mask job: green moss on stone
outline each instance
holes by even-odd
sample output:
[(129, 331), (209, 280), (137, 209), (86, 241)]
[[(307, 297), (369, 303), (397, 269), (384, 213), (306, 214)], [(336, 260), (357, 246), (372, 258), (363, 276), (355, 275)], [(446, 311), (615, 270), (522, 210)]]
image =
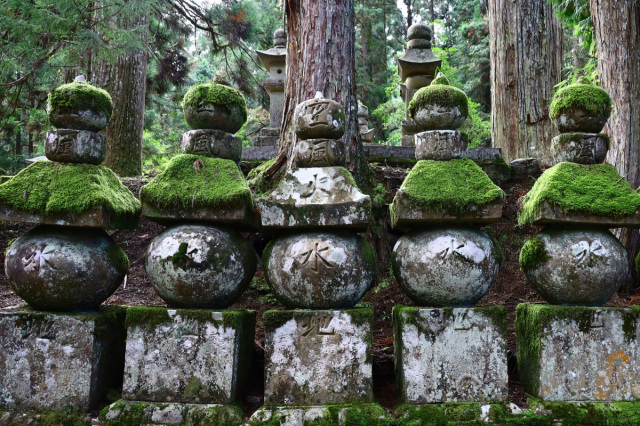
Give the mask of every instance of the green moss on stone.
[(152, 328), (164, 324), (169, 324), (174, 320), (170, 317), (166, 308), (141, 306), (128, 306), (125, 322), (126, 328), (137, 326), (151, 327)]
[(5, 183), (12, 179), (14, 177), (12, 176), (0, 176), (0, 185)]
[(376, 258), (375, 251), (371, 245), (367, 240), (363, 240), (363, 247), (362, 252), (366, 263), (369, 270), (376, 271)]
[(419, 108), (431, 105), (436, 105), (446, 107), (452, 107), (457, 106), (463, 116), (469, 117), (468, 103), (468, 99), (465, 93), (461, 90), (445, 83), (446, 77), (444, 77), (444, 81), (442, 78), (436, 79), (428, 86), (422, 88), (417, 91), (410, 102), (407, 110), (412, 118)]
[(158, 207), (187, 209), (206, 208), (230, 210), (252, 206), (252, 195), (242, 174), (235, 163), (231, 160), (187, 154), (183, 154), (175, 157), (171, 160), (164, 171), (140, 190), (140, 197), (144, 202)]
[(550, 106), (550, 118), (555, 119), (564, 111), (574, 110), (579, 108), (595, 115), (604, 114), (608, 116), (611, 112), (611, 100), (609, 94), (601, 88), (592, 84), (587, 78), (581, 78), (575, 83), (559, 90), (555, 95)]
[(531, 270), (550, 259), (551, 257), (546, 250), (544, 243), (541, 239), (536, 236), (534, 236), (525, 243), (521, 249), (519, 257), (519, 263), (522, 269), (525, 271)]
[[(373, 403), (350, 403), (348, 404), (325, 404), (320, 407), (324, 409), (324, 417), (310, 421), (305, 421), (304, 426), (332, 426), (340, 424), (352, 426), (389, 426), (398, 424), (389, 414), (385, 409), (378, 405)], [(268, 405), (261, 408), (263, 410), (272, 410), (273, 414), (269, 421), (261, 418), (250, 420), (247, 424), (251, 426), (279, 426), (285, 423), (286, 418), (285, 414), (277, 410), (284, 408), (280, 406), (270, 406)], [(303, 410), (312, 408), (308, 406), (287, 406), (286, 409), (294, 410), (299, 408)]]
[(105, 91), (83, 82), (73, 82), (73, 83), (62, 85), (52, 91), (49, 95), (48, 99), (50, 107), (50, 111), (82, 111), (91, 110), (97, 112), (104, 112), (108, 119), (111, 115), (113, 109), (111, 96)]
[[(403, 183), (401, 189), (412, 208), (439, 212), (446, 211), (450, 214), (459, 215), (469, 214), (472, 208), (481, 206), (504, 196), (502, 190), (491, 181), (484, 171), (471, 160), (465, 158), (448, 161), (420, 160), (411, 171)], [(391, 206), (392, 221), (396, 223), (396, 201)]]
[(567, 162), (562, 162), (547, 170), (536, 182), (531, 190), (523, 198), (523, 206), (519, 214), (518, 223), (522, 225), (533, 223), (545, 202), (553, 206), (561, 208), (565, 214), (572, 213), (616, 218), (634, 214), (640, 207), (640, 194), (632, 189), (627, 181), (622, 178), (613, 166), (608, 164), (584, 165)]
[(437, 84), (444, 85), (450, 85), (450, 83), (448, 79), (445, 75), (440, 75), (431, 82), (430, 85), (439, 85)]
[(239, 91), (228, 86), (215, 83), (197, 85), (188, 90), (183, 99), (183, 109), (189, 108), (196, 108), (200, 105), (210, 103), (215, 105), (219, 105), (226, 109), (228, 113), (232, 114), (234, 110), (231, 106), (240, 106), (242, 113), (241, 122), (245, 122), (247, 118), (247, 111), (245, 99)]
[(640, 320), (640, 306), (629, 306), (627, 309), (631, 311), (622, 311), (623, 323), (622, 327), (625, 338), (625, 341), (630, 342), (634, 341), (638, 338), (637, 331), (638, 323)]
[(140, 213), (140, 203), (111, 170), (101, 165), (63, 163), (39, 161), (22, 170), (14, 178), (0, 186), (0, 203), (6, 207), (34, 214), (82, 213), (99, 206), (105, 207), (110, 212), (111, 228), (128, 228), (135, 227)]

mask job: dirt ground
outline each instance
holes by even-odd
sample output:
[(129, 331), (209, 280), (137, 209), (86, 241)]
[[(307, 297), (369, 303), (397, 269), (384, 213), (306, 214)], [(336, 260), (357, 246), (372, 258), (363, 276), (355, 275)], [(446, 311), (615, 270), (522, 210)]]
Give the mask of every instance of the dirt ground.
[[(378, 251), (379, 277), (362, 301), (373, 304), (375, 312), (373, 343), (374, 381), (374, 393), (378, 403), (392, 410), (400, 403), (399, 391), (394, 382), (393, 369), (392, 307), (397, 304), (415, 305), (403, 292), (390, 273), (390, 254), (396, 240), (401, 234), (390, 229), (388, 210), (383, 204), (390, 204), (408, 169), (374, 164), (376, 180), (385, 187), (384, 199), (377, 213), (378, 231), (365, 235)], [(508, 309), (509, 323), (508, 350), (510, 400), (523, 408), (527, 406), (526, 395), (518, 379), (515, 355), (515, 333), (514, 329), (515, 309), (519, 303), (543, 301), (527, 283), (518, 265), (519, 249), (527, 239), (542, 228), (532, 226), (524, 227), (517, 226), (518, 199), (532, 187), (533, 179), (505, 183), (506, 202), (501, 221), (482, 229), (498, 240), (503, 250), (504, 258), (496, 283), (477, 305), (503, 305)], [(150, 241), (164, 228), (142, 217), (138, 227), (132, 230), (118, 230), (108, 232), (127, 254), (131, 264), (127, 279), (105, 303), (119, 305), (167, 306), (157, 295), (147, 279), (144, 269), (144, 255)], [(258, 319), (254, 350), (254, 361), (250, 378), (243, 401), (247, 417), (263, 403), (264, 331), (262, 327), (261, 317), (263, 312), (270, 309), (285, 309), (273, 295), (260, 268), (249, 288), (231, 308), (256, 310)], [(31, 229), (34, 225), (9, 222), (0, 222), (0, 260), (4, 264), (4, 250), (11, 241)], [(3, 271), (0, 275), (0, 308), (17, 305), (23, 303), (11, 290)], [(630, 294), (616, 294), (607, 305), (612, 306), (626, 306), (640, 303), (640, 290)], [(264, 234), (243, 234), (251, 240), (260, 255), (271, 236)], [(136, 196), (140, 187), (148, 182), (148, 178), (123, 180)]]

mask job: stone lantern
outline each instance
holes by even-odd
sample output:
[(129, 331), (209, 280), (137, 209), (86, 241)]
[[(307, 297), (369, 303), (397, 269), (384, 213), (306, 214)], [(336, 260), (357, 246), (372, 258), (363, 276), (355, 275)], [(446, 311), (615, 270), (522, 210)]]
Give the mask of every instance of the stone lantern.
[(270, 124), (268, 128), (261, 129), (260, 134), (256, 139), (255, 146), (276, 146), (278, 141), (283, 109), (284, 97), (284, 86), (286, 59), (286, 34), (283, 29), (279, 29), (274, 32), (274, 47), (264, 51), (258, 50), (256, 51), (265, 68), (269, 73), (269, 77), (262, 82), (270, 97)]
[[(426, 23), (417, 23), (408, 28), (407, 34), (408, 41), (406, 52), (402, 57), (398, 58), (398, 69), (400, 77), (403, 82), (401, 85), (401, 95), (405, 103), (406, 110), (409, 104), (417, 90), (423, 87), (428, 86), (435, 77), (436, 71), (440, 66), (443, 61), (435, 57), (431, 49), (431, 40), (432, 36), (431, 29)], [(421, 130), (409, 116), (408, 111), (402, 122), (402, 146), (415, 146), (413, 135)]]

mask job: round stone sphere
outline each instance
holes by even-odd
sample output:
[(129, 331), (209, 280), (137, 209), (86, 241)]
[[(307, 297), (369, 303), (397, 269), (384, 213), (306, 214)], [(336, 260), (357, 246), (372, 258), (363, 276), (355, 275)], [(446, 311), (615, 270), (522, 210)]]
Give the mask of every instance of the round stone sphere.
[(297, 136), (301, 139), (339, 139), (345, 132), (346, 115), (342, 106), (333, 100), (322, 98), (319, 93), (316, 98), (307, 100), (297, 105), (294, 111), (295, 129)]
[(595, 85), (586, 77), (581, 77), (577, 82), (563, 88), (556, 93), (550, 106), (550, 117), (561, 133), (577, 132), (592, 133), (597, 133), (601, 132), (611, 113), (611, 99), (605, 90)]
[(368, 289), (373, 281), (375, 270), (375, 255), (372, 248), (364, 238), (352, 233), (336, 231), (337, 232), (310, 232), (278, 237), (269, 244), (263, 255), (263, 262), (268, 282), (279, 300), (289, 308), (318, 309), (343, 309), (353, 307)]
[(449, 85), (446, 77), (438, 77), (431, 84), (418, 90), (415, 94), (409, 105), (409, 112), (412, 118), (423, 131), (432, 130), (454, 130), (461, 126), (469, 115), (468, 108), (468, 99), (465, 93), (461, 90)]
[(48, 99), (48, 114), (51, 124), (58, 128), (82, 130), (97, 132), (105, 128), (112, 113), (112, 99), (108, 93), (87, 83), (79, 82), (59, 86), (50, 93)]
[(432, 32), (430, 26), (423, 22), (419, 22), (421, 23), (416, 23), (410, 26), (407, 31), (407, 39), (410, 40), (420, 39), (431, 40)]
[(546, 228), (523, 245), (520, 256), (520, 264), (529, 282), (539, 295), (551, 304), (562, 305), (601, 306), (609, 300), (622, 284), (629, 269), (629, 262), (625, 248), (609, 231), (594, 229), (579, 230), (553, 229)]
[(205, 84), (197, 85), (188, 90), (183, 99), (183, 110), (185, 119), (190, 127), (195, 130), (202, 129), (213, 129), (231, 133), (235, 133), (240, 129), (247, 119), (247, 112), (245, 99), (239, 91), (228, 86), (215, 83)]
[(122, 282), (128, 270), (129, 262), (125, 253), (109, 236), (105, 231), (100, 229), (48, 226), (43, 225), (32, 230), (15, 240), (6, 253), (5, 264), (5, 271), (13, 290), (31, 306), (39, 310), (66, 311), (94, 309), (110, 296)]
[(397, 242), (392, 255), (392, 266), (395, 277), (408, 296), (418, 305), (428, 307), (473, 307), (491, 287), (498, 273), (500, 259), (499, 250), (488, 235), (482, 231), (460, 228), (458, 229), (440, 229), (413, 231), (404, 235)]
[(179, 308), (194, 308), (217, 309), (226, 308), (238, 299), (247, 287), (255, 272), (257, 262), (255, 252), (251, 243), (245, 240), (238, 232), (208, 225), (194, 224), (184, 224), (166, 229), (153, 239), (147, 250), (145, 268), (150, 281), (157, 293), (169, 306)]

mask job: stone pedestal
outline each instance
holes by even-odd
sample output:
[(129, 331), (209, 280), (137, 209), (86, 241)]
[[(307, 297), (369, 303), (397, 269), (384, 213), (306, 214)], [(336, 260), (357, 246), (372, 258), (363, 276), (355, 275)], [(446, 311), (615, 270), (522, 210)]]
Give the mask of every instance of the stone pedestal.
[(260, 131), (259, 136), (254, 139), (254, 147), (276, 146), (278, 145), (280, 130), (279, 132), (279, 128), (262, 128)]
[(11, 409), (25, 410), (68, 409), (84, 411), (94, 409), (105, 396), (109, 388), (118, 388), (121, 380), (124, 357), (124, 309), (120, 307), (104, 307), (93, 313), (56, 313), (36, 311), (28, 308), (11, 308), (0, 310), (0, 406)]
[(249, 369), (255, 328), (255, 313), (251, 311), (238, 311), (228, 310), (220, 311), (185, 309), (172, 310), (164, 308), (130, 307), (127, 312), (127, 336), (123, 391), (123, 398), (127, 400), (211, 404), (229, 404), (235, 401)]
[(371, 352), (373, 319), (373, 310), (369, 308), (356, 308), (351, 310), (277, 311), (267, 311), (263, 318), (266, 337), (265, 352), (265, 405), (311, 405), (345, 403), (373, 403), (372, 374), (372, 356)]
[(518, 306), (516, 313), (516, 328), (517, 356), (520, 379), (528, 393), (547, 401), (630, 401), (640, 399), (640, 307), (618, 308), (598, 308), (558, 306), (525, 303)]
[(396, 377), (399, 382), (404, 402), (411, 404), (439, 403), (443, 402), (502, 401), (508, 399), (506, 346), (507, 338), (507, 313), (504, 307), (456, 308), (435, 309), (394, 306), (393, 317), (396, 364)]

